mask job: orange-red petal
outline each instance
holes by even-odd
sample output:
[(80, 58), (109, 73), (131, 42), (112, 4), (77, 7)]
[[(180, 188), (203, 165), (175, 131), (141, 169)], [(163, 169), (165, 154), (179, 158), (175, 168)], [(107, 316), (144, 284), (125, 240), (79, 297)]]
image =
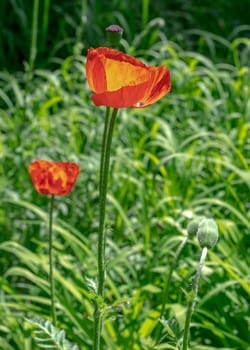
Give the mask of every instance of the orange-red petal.
[(94, 94), (91, 98), (96, 106), (106, 105), (107, 106), (111, 106), (114, 108), (122, 108), (129, 107), (134, 105), (139, 101), (143, 99), (144, 95), (144, 91), (147, 87), (148, 83), (147, 82), (136, 86), (126, 86), (119, 89), (115, 91), (105, 91), (104, 93), (98, 94)]
[[(145, 91), (144, 97), (139, 101), (133, 107), (141, 108), (146, 107), (156, 102), (164, 96), (169, 92), (171, 88), (170, 75), (170, 71), (166, 70), (164, 66), (161, 66), (161, 67), (154, 71), (153, 72), (152, 80), (148, 82), (148, 87)], [(149, 67), (152, 68), (156, 68), (154, 67)]]
[(133, 57), (116, 50), (109, 48), (101, 47), (96, 49), (90, 48), (88, 52), (86, 67), (86, 73), (88, 82), (91, 89), (94, 93), (92, 97), (93, 102), (98, 106), (103, 105), (119, 108), (126, 107), (145, 107), (155, 102), (165, 95), (169, 91), (171, 86), (170, 81), (170, 76), (169, 72), (164, 66), (160, 67), (147, 66), (139, 60)]
[(36, 160), (29, 165), (29, 171), (35, 188), (39, 193), (44, 194), (56, 195), (63, 196), (68, 194), (72, 189), (74, 185), (79, 174), (80, 169), (78, 165), (74, 163), (68, 162), (53, 162), (45, 160)]

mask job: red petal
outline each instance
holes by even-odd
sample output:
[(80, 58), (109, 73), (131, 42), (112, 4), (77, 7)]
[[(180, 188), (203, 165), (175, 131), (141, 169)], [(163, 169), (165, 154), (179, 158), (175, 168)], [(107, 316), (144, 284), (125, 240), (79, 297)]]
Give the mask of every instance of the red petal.
[(134, 105), (144, 97), (145, 90), (147, 87), (148, 83), (147, 82), (136, 86), (127, 86), (120, 89), (116, 91), (110, 92), (105, 92), (101, 94), (95, 94), (91, 97), (93, 101), (96, 106), (109, 106), (115, 108), (120, 108), (131, 107)]
[(142, 108), (146, 107), (156, 102), (164, 96), (169, 92), (171, 88), (170, 75), (170, 71), (166, 70), (166, 69), (163, 65), (162, 67), (155, 69), (155, 67), (150, 67), (152, 70), (153, 75), (151, 79), (151, 81), (149, 81), (148, 88), (149, 89), (145, 90), (145, 94), (143, 98), (136, 104), (132, 107)]
[(79, 167), (77, 164), (69, 162), (52, 162), (44, 160), (38, 160), (31, 163), (29, 167), (29, 172), (31, 176), (33, 184), (38, 192), (42, 194), (58, 195), (62, 196), (68, 194), (71, 190), (76, 180), (79, 173)]
[(89, 85), (92, 91), (97, 92), (102, 92), (106, 90), (107, 89), (106, 76), (106, 75), (102, 60), (94, 51), (96, 50), (92, 49), (89, 49), (87, 58), (86, 67), (86, 74)]
[(87, 71), (87, 77), (90, 87), (94, 93), (92, 97), (93, 102), (98, 106), (103, 105), (117, 108), (130, 107), (145, 107), (150, 105), (157, 101), (170, 91), (171, 86), (170, 79), (170, 72), (163, 66), (158, 68), (153, 66), (147, 66), (139, 60), (133, 57), (116, 50), (109, 48), (101, 47), (96, 49), (89, 49), (87, 59), (86, 69)]

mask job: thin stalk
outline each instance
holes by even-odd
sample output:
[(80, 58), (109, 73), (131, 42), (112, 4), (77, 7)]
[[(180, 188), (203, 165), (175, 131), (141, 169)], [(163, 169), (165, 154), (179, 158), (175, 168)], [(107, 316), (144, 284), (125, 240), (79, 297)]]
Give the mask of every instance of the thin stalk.
[(149, 0), (143, 0), (142, 3), (142, 30), (144, 30), (148, 22), (149, 12)]
[(34, 69), (34, 64), (37, 52), (37, 40), (38, 26), (38, 22), (39, 4), (39, 0), (34, 0), (33, 10), (32, 19), (32, 29), (31, 34), (32, 32), (31, 40), (31, 44), (29, 62), (28, 79), (28, 83), (31, 79), (32, 77), (33, 67)]
[(160, 318), (164, 315), (167, 301), (168, 301), (168, 296), (171, 278), (174, 270), (176, 268), (179, 258), (180, 255), (188, 240), (188, 237), (186, 237), (181, 243), (178, 248), (176, 252), (170, 268), (170, 270), (165, 282), (165, 286), (162, 298), (162, 305), (160, 314)]
[(107, 133), (109, 128), (110, 116), (110, 107), (107, 107), (106, 112), (105, 118), (105, 122), (103, 134), (102, 144), (101, 153), (100, 166), (99, 185), (99, 192), (102, 187), (103, 180), (104, 164), (104, 158), (106, 151), (107, 137)]
[(53, 269), (53, 234), (52, 230), (53, 222), (53, 217), (54, 199), (54, 195), (51, 195), (50, 207), (49, 212), (49, 278), (50, 288), (51, 308), (51, 315), (53, 322), (53, 324), (56, 328), (56, 320), (55, 303), (54, 288)]
[(105, 222), (106, 204), (107, 188), (109, 169), (110, 159), (110, 155), (113, 132), (118, 109), (114, 108), (112, 115), (110, 120), (109, 112), (107, 111), (104, 130), (103, 136), (101, 160), (100, 164), (99, 201), (99, 221), (98, 244), (98, 288), (97, 292), (98, 296), (95, 306), (94, 319), (94, 335), (93, 350), (100, 350), (100, 340), (102, 328), (102, 308), (101, 301), (104, 296), (105, 274), (105, 228), (104, 226)]
[(85, 27), (85, 20), (84, 20), (87, 8), (87, 2), (86, 0), (82, 0), (81, 5), (81, 20), (77, 27), (76, 34), (76, 42), (75, 46), (79, 46), (79, 43), (81, 46), (84, 39), (83, 40), (83, 35)]
[(2, 64), (2, 67), (5, 67), (5, 63), (6, 61), (4, 51), (4, 20), (6, 20), (6, 6), (8, 1), (4, 0), (6, 1), (1, 0), (3, 1), (0, 1), (0, 64)]
[(192, 315), (193, 312), (196, 304), (198, 293), (199, 281), (201, 274), (202, 269), (206, 258), (207, 252), (207, 247), (204, 247), (202, 251), (202, 252), (199, 264), (194, 281), (194, 287), (193, 285), (194, 293), (193, 298), (189, 301), (187, 311), (185, 323), (184, 333), (183, 340), (182, 350), (187, 350), (188, 348), (188, 342), (189, 332)]
[[(164, 288), (162, 296), (162, 303), (159, 319), (161, 319), (164, 315), (168, 298), (170, 283), (173, 272), (177, 265), (179, 258), (180, 255), (186, 244), (188, 240), (188, 235), (181, 243), (178, 248), (175, 254), (174, 258), (170, 267), (170, 269), (166, 279)], [(161, 333), (162, 328), (161, 324), (159, 328), (158, 327), (158, 332), (156, 338), (158, 343)]]
[(48, 31), (49, 19), (50, 4), (50, 0), (44, 0), (43, 18), (42, 25), (42, 40), (41, 49), (43, 53), (46, 45)]

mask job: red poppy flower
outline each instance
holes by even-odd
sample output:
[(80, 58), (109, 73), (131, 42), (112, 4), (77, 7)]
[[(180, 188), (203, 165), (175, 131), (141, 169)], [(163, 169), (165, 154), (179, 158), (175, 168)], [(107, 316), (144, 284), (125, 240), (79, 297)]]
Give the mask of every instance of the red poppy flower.
[(74, 185), (79, 174), (79, 165), (69, 162), (53, 162), (45, 160), (36, 160), (29, 165), (29, 171), (35, 188), (39, 193), (44, 194), (56, 195), (63, 196), (68, 194), (72, 189)]
[(98, 106), (103, 105), (116, 108), (131, 107), (146, 107), (156, 102), (170, 91), (171, 86), (170, 77), (170, 72), (163, 66), (159, 67), (147, 66), (139, 60), (114, 49), (103, 47), (95, 49), (91, 48), (88, 51), (86, 66), (86, 74), (89, 85), (91, 89), (94, 93), (92, 97), (94, 104)]

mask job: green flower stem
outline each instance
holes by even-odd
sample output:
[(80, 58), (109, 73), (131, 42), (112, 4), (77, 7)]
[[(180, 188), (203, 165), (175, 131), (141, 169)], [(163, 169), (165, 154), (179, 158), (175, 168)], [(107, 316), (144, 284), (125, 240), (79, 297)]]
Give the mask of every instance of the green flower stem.
[(105, 232), (104, 227), (106, 208), (106, 202), (107, 188), (109, 168), (110, 159), (110, 155), (111, 145), (114, 127), (118, 109), (114, 109), (111, 118), (106, 135), (103, 135), (106, 137), (105, 150), (103, 157), (103, 161), (102, 178), (100, 181), (101, 186), (99, 190), (100, 191), (99, 196), (100, 194), (99, 205), (99, 227), (98, 250), (98, 270), (99, 274), (98, 293), (102, 298), (104, 294), (105, 260)]
[(107, 107), (106, 112), (105, 118), (105, 122), (103, 134), (102, 144), (101, 153), (100, 166), (99, 185), (99, 192), (102, 187), (103, 180), (104, 164), (104, 160), (106, 151), (107, 141), (107, 134), (109, 129), (110, 117), (110, 107)]
[(53, 218), (54, 198), (56, 196), (52, 195), (51, 196), (50, 206), (49, 213), (49, 279), (50, 287), (51, 307), (51, 315), (53, 323), (53, 324), (56, 328), (56, 318), (55, 305), (54, 288), (53, 269), (53, 251), (52, 232)]
[[(188, 235), (181, 243), (178, 248), (173, 259), (172, 263), (170, 267), (170, 271), (169, 272), (166, 279), (164, 288), (162, 296), (162, 303), (161, 310), (159, 318), (160, 319), (164, 316), (166, 305), (167, 304), (169, 291), (170, 283), (173, 272), (177, 265), (179, 258), (180, 255), (186, 244), (188, 240)], [(158, 327), (158, 332), (156, 337), (157, 343), (158, 343), (161, 333), (162, 328), (161, 324), (159, 328)]]
[(100, 166), (99, 197), (99, 221), (98, 244), (98, 286), (97, 293), (98, 295), (95, 306), (94, 319), (94, 335), (93, 350), (100, 350), (100, 340), (102, 328), (102, 308), (101, 301), (104, 296), (105, 272), (105, 220), (106, 206), (107, 188), (109, 169), (110, 159), (110, 155), (113, 132), (118, 109), (114, 108), (111, 118), (108, 109), (107, 111), (103, 135), (102, 149)]
[(187, 350), (188, 348), (188, 342), (189, 332), (192, 314), (194, 310), (197, 299), (198, 293), (199, 280), (200, 278), (202, 269), (206, 258), (207, 252), (207, 247), (204, 247), (202, 251), (202, 252), (199, 264), (194, 281), (194, 287), (193, 285), (194, 293), (192, 299), (189, 301), (187, 311), (185, 323), (184, 333), (183, 340), (182, 350)]

